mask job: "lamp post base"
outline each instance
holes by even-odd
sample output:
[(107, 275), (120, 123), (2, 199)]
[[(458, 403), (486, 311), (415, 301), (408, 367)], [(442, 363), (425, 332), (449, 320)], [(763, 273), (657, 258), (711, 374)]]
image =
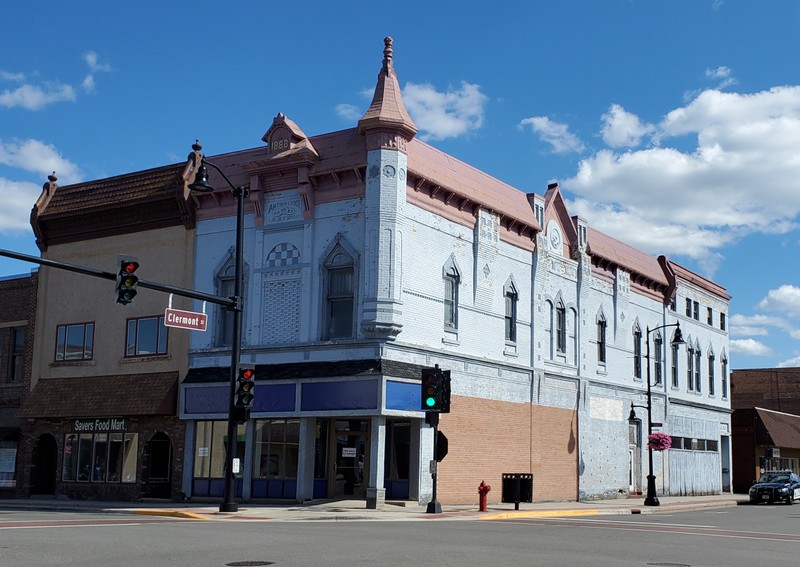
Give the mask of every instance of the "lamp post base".
[(646, 497), (644, 503), (645, 506), (659, 506), (660, 503), (656, 495), (655, 475), (647, 475), (647, 492)]
[(219, 512), (227, 513), (238, 512), (238, 503), (234, 502), (227, 503), (223, 502), (219, 507)]

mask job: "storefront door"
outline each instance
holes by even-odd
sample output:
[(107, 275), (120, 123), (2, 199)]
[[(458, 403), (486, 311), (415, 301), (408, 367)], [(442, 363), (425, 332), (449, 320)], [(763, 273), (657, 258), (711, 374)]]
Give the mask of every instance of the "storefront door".
[(366, 498), (366, 491), (369, 475), (368, 469), (370, 460), (369, 451), (370, 444), (369, 435), (369, 420), (336, 420), (332, 433), (331, 446), (333, 469), (330, 478), (333, 479), (330, 493), (333, 498)]

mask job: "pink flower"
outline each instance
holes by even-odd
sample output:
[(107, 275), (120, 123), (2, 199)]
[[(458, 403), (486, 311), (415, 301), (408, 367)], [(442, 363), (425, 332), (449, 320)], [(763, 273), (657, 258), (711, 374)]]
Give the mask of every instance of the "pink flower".
[(648, 436), (648, 448), (654, 451), (663, 451), (670, 448), (672, 443), (671, 437), (667, 434), (658, 432), (660, 433), (653, 433)]

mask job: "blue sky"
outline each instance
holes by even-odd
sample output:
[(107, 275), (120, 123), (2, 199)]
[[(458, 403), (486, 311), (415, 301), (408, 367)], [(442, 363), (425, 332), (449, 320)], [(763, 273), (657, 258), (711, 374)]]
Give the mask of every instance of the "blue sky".
[[(731, 368), (800, 366), (800, 285), (798, 281), (800, 189), (800, 71), (797, 61), (800, 6), (795, 0), (689, 0), (429, 1), (171, 2), (143, 0), (138, 3), (31, 1), (6, 4), (0, 24), (0, 109), (0, 247), (37, 256), (28, 213), (49, 173), (55, 170), (62, 185), (183, 161), (198, 137), (209, 155), (258, 146), (276, 114), (281, 111), (311, 135), (353, 127), (368, 105), (380, 65), (384, 35), (394, 37), (395, 65), (408, 109), (427, 142), (524, 191), (543, 194), (549, 181), (560, 182), (572, 213), (584, 216), (593, 226), (655, 255), (662, 253), (726, 287), (730, 295)], [(33, 265), (0, 258), (0, 277), (29, 272)]]

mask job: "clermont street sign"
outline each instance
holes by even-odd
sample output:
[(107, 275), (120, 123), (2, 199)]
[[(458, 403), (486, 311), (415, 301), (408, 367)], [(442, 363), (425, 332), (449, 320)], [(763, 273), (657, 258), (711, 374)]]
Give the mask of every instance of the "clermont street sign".
[(203, 331), (207, 331), (207, 315), (203, 313), (192, 312), (169, 308), (165, 309), (164, 324), (169, 327), (174, 327), (192, 330)]

